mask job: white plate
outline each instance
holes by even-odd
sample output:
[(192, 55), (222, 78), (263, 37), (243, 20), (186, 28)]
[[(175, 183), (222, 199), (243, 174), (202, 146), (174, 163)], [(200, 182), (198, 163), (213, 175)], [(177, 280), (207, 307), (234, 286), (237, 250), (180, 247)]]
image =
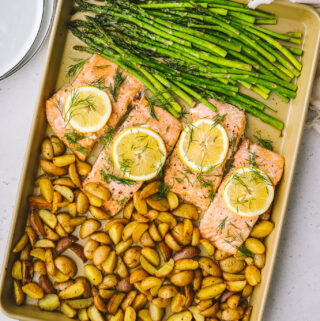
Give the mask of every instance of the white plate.
[(55, 1), (51, 0), (31, 0), (33, 1), (19, 0), (10, 1), (4, 0), (0, 0), (0, 80), (10, 75), (19, 69), (30, 60), (40, 47), (44, 40), (52, 21)]

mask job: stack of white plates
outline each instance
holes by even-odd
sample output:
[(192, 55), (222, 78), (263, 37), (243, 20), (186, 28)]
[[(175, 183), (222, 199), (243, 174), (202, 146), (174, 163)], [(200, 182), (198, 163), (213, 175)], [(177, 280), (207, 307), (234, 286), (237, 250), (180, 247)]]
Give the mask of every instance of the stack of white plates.
[(49, 30), (54, 16), (55, 4), (55, 0), (34, 0), (30, 1), (22, 0), (0, 0), (0, 80), (1, 80), (11, 75), (27, 63), (35, 54), (39, 49), (44, 41)]

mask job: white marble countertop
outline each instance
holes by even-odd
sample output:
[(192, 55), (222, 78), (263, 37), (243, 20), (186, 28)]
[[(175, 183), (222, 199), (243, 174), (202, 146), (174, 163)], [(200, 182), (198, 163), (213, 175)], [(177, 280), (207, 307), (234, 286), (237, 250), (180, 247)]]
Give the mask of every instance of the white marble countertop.
[[(302, 321), (313, 321), (320, 320), (319, 308), (320, 288), (320, 252), (319, 248), (320, 240), (320, 172), (319, 168), (320, 154), (320, 135), (311, 130), (305, 130), (292, 189), (288, 211), (286, 217), (283, 233), (265, 314), (264, 321)], [(0, 267), (4, 253), (19, 181), (32, 119), (41, 79), (47, 50), (47, 42), (33, 60), (21, 70), (9, 78), (0, 82), (0, 107), (1, 111), (0, 124), (0, 243)], [(0, 321), (11, 320), (0, 312)]]

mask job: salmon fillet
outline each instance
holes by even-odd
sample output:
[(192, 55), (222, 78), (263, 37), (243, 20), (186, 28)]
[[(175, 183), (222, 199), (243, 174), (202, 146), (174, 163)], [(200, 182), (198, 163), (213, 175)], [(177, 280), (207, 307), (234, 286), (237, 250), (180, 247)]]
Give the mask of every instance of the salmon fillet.
[[(113, 89), (116, 72), (119, 67), (115, 64), (95, 54), (85, 65), (74, 81), (71, 86), (60, 90), (47, 100), (46, 105), (46, 115), (49, 123), (55, 133), (81, 160), (85, 160), (88, 154), (97, 140), (111, 128), (117, 125), (122, 116), (126, 113), (128, 106), (134, 99), (143, 86), (138, 80), (120, 68), (122, 75), (125, 79), (119, 88), (116, 102), (115, 100), (107, 87), (111, 85)], [(63, 106), (66, 99), (72, 90), (78, 87), (92, 85), (98, 86), (108, 93), (112, 103), (112, 113), (106, 125), (99, 131), (92, 133), (78, 133), (72, 129), (63, 116)]]
[[(235, 214), (230, 211), (225, 204), (222, 196), (224, 183), (227, 179), (227, 176), (222, 183), (213, 202), (205, 213), (200, 223), (200, 230), (202, 237), (206, 238), (212, 242), (216, 247), (226, 252), (234, 254), (247, 238), (252, 228), (258, 219), (258, 216), (250, 218), (242, 217)], [(235, 170), (240, 167), (252, 165), (264, 171), (269, 177), (274, 186), (277, 185), (282, 176), (284, 164), (284, 158), (276, 153), (261, 147), (246, 139), (243, 142), (234, 157), (233, 167), (230, 174)]]
[[(110, 212), (111, 216), (117, 214), (138, 189), (142, 186), (143, 182), (136, 182), (125, 179), (114, 166), (111, 151), (111, 144), (108, 148), (101, 152), (90, 173), (84, 182), (84, 186), (90, 182), (98, 182), (104, 185), (111, 193), (111, 199), (104, 203), (105, 209)], [(166, 111), (158, 107), (154, 107), (155, 114), (158, 120), (150, 116), (150, 109), (146, 99), (142, 98), (141, 100), (133, 104), (134, 109), (129, 114), (127, 119), (115, 135), (114, 138), (120, 131), (133, 126), (141, 126), (149, 128), (158, 133), (162, 138), (165, 144), (168, 154), (172, 150), (179, 136), (182, 126), (179, 121)]]
[(221, 166), (211, 171), (203, 173), (197, 172), (192, 170), (185, 165), (180, 158), (178, 152), (178, 148), (176, 147), (169, 159), (169, 164), (166, 171), (164, 180), (171, 190), (177, 194), (181, 199), (194, 204), (204, 210), (208, 208), (220, 184), (225, 166), (227, 160), (231, 158), (239, 143), (239, 141), (245, 130), (246, 120), (244, 112), (231, 105), (220, 102), (214, 99), (209, 100), (218, 108), (216, 113), (203, 104), (198, 104), (195, 108), (190, 111), (193, 121), (203, 118), (209, 118), (214, 119), (219, 117), (223, 119), (221, 123), (226, 130), (230, 140), (229, 150), (226, 159)]

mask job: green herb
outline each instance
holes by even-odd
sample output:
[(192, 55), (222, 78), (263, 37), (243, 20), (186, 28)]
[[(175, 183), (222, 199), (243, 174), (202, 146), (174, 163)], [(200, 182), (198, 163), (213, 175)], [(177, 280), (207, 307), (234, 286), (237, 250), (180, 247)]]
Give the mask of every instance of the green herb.
[(220, 221), (218, 228), (218, 232), (220, 235), (226, 226), (226, 224), (228, 217), (226, 217)]
[(249, 162), (250, 166), (254, 167), (258, 167), (257, 162), (256, 164), (255, 158), (258, 156), (253, 152), (249, 152)]
[(86, 155), (87, 157), (91, 156), (91, 154), (85, 147), (81, 146), (77, 147), (76, 146), (75, 151), (76, 151)]
[(70, 145), (77, 144), (79, 140), (83, 139), (86, 137), (75, 132), (69, 132), (64, 135), (64, 136)]
[(257, 135), (254, 135), (254, 139), (255, 137), (256, 139), (261, 146), (272, 151), (273, 151), (273, 142), (271, 140), (262, 138), (261, 135), (261, 131), (257, 131)]
[(166, 197), (169, 191), (169, 187), (162, 181), (161, 180), (159, 191), (158, 193), (160, 197)]
[(111, 65), (100, 65), (98, 66), (94, 66), (94, 68), (100, 69), (104, 69), (110, 66)]
[(247, 249), (244, 245), (240, 245), (242, 246), (238, 246), (236, 247), (239, 252), (243, 255), (246, 256), (251, 257), (253, 258), (254, 256), (252, 252)]
[(112, 140), (115, 129), (116, 128), (113, 128), (109, 127), (107, 131), (104, 135), (99, 138), (99, 143), (105, 147), (107, 147), (110, 143)]
[(113, 86), (111, 85), (108, 86), (108, 88), (110, 91), (113, 97), (115, 102), (117, 102), (118, 96), (119, 88), (124, 81), (127, 78), (122, 76), (122, 71), (117, 68), (114, 79)]
[(107, 88), (105, 85), (105, 77), (101, 77), (95, 80), (90, 83), (89, 84), (89, 85), (97, 88), (101, 90), (103, 90)]
[(77, 89), (76, 89), (71, 92), (71, 102), (69, 107), (67, 111), (66, 112), (65, 116), (67, 119), (67, 124), (69, 123), (72, 118), (79, 114), (80, 114), (79, 110), (88, 108), (94, 111), (96, 110), (94, 104), (93, 105), (93, 100), (94, 96), (90, 95), (84, 98), (79, 98), (79, 93)]
[(103, 170), (101, 170), (101, 174), (105, 182), (108, 184), (112, 181), (117, 182), (115, 183), (129, 186), (136, 184), (136, 181), (124, 178), (121, 178), (115, 175), (107, 173)]
[(230, 149), (231, 147), (232, 152), (234, 152), (236, 145), (237, 138), (235, 136), (233, 137), (232, 137), (229, 143)]
[(123, 206), (127, 199), (126, 198), (122, 198), (120, 202), (120, 206)]
[(84, 59), (73, 58), (72, 60), (77, 61), (79, 61), (76, 64), (70, 65), (67, 67), (67, 71), (66, 73), (67, 77), (71, 78), (75, 76), (78, 72), (79, 70), (83, 68), (84, 65), (88, 62), (90, 58)]
[(147, 96), (146, 94), (145, 97), (148, 103), (150, 110), (150, 116), (155, 119), (158, 120), (158, 119), (155, 113), (154, 106), (152, 98)]
[(217, 125), (222, 123), (225, 119), (227, 115), (228, 114), (222, 114), (224, 115), (217, 114), (213, 119), (214, 122), (211, 127), (216, 127)]
[(200, 184), (200, 188), (209, 188), (209, 193), (208, 197), (212, 203), (213, 199), (214, 201), (215, 193), (212, 183), (205, 181), (204, 178), (205, 175), (201, 172), (197, 174), (196, 178)]

